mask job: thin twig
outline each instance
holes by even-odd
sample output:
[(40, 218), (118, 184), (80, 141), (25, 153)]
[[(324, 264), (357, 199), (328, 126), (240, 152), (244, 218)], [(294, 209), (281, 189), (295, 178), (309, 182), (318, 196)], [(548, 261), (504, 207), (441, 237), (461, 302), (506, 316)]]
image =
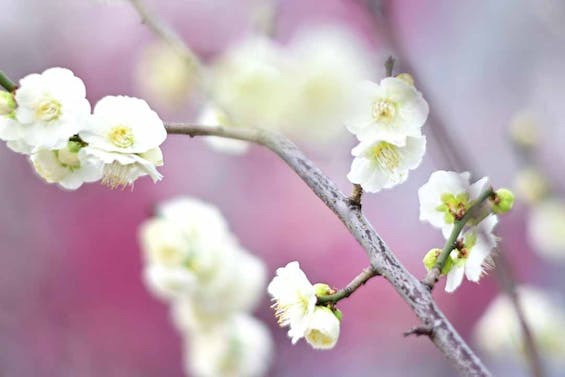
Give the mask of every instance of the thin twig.
[(475, 203), (470, 207), (460, 219), (455, 221), (453, 228), (450, 235), (443, 248), (441, 253), (432, 269), (428, 273), (423, 282), (431, 291), (439, 279), (448, 257), (450, 253), (455, 247), (459, 236), (467, 222), (472, 219), (477, 209), (481, 207), (484, 202), (492, 196), (494, 192), (492, 188), (489, 188), (482, 193), (477, 199)]
[(411, 335), (420, 336), (425, 335), (423, 336), (433, 337), (434, 327), (433, 325), (419, 325), (421, 326), (416, 326), (405, 332), (403, 334), (404, 337), (411, 336)]
[(0, 86), (7, 90), (8, 92), (12, 92), (16, 90), (17, 89), (17, 85), (7, 77), (4, 73), (5, 72), (0, 71)]
[(318, 297), (317, 303), (318, 305), (329, 304), (329, 303), (334, 304), (343, 299), (348, 297), (359, 288), (365, 284), (368, 280), (380, 274), (371, 266), (366, 268), (358, 275), (344, 288), (339, 290), (333, 294), (324, 296)]
[(337, 216), (367, 253), (372, 267), (389, 282), (424, 324), (432, 323), (437, 324), (434, 329), (434, 336), (429, 338), (436, 346), (453, 364), (463, 376), (490, 376), (489, 371), (452, 326), (433, 300), (430, 291), (402, 266), (392, 251), (375, 231), (359, 209), (351, 206), (348, 197), (339, 190), (336, 185), (311, 162), (302, 153), (293, 143), (281, 134), (263, 129), (210, 127), (196, 126), (184, 123), (167, 124), (167, 131), (171, 134), (183, 134), (191, 136), (218, 136), (247, 141), (265, 146), (279, 156)]

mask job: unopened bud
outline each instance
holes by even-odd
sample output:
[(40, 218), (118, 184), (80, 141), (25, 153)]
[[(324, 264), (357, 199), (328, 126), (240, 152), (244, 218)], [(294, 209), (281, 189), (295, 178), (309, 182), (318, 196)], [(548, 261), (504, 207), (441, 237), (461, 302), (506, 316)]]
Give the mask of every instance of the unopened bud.
[(423, 259), (424, 266), (425, 266), (428, 271), (432, 269), (435, 265), (439, 256), (440, 256), (442, 250), (438, 248), (434, 248), (427, 252)]
[(506, 213), (512, 209), (514, 202), (514, 196), (513, 192), (505, 188), (501, 188), (495, 192), (494, 197), (495, 198), (491, 198), (492, 209), (494, 213), (501, 214)]
[(412, 86), (414, 86), (414, 82), (415, 83), (413, 78), (410, 74), (406, 73), (402, 73), (400, 74), (399, 74), (395, 77), (397, 78)]
[(331, 288), (328, 284), (322, 283), (317, 283), (313, 285), (316, 297), (320, 297), (327, 296), (335, 293), (335, 290)]
[(14, 98), (12, 94), (8, 92), (2, 91), (0, 91), (0, 115), (11, 115), (15, 110), (17, 106)]

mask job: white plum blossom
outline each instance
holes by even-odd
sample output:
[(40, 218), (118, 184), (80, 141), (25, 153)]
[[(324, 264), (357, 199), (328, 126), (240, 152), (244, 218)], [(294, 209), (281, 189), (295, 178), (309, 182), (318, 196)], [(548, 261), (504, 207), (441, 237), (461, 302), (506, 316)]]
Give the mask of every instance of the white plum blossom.
[(101, 182), (113, 188), (130, 185), (140, 176), (149, 175), (155, 182), (163, 178), (155, 167), (163, 165), (162, 154), (159, 147), (166, 138), (166, 132), (163, 122), (144, 100), (125, 96), (108, 96), (101, 99), (96, 105), (88, 128), (78, 134), (89, 145), (81, 150), (81, 159), (101, 161), (104, 165), (104, 175)]
[(259, 36), (252, 36), (229, 48), (214, 64), (212, 70), (212, 95), (217, 104), (229, 114), (231, 122), (248, 127), (260, 127), (269, 128), (276, 127), (280, 118), (280, 100), (282, 95), (283, 69), (285, 59), (278, 45), (268, 38)]
[(330, 308), (321, 306), (316, 306), (312, 315), (307, 329), (305, 333), (305, 340), (315, 349), (320, 349), (325, 350), (333, 348), (337, 342), (340, 332), (340, 321)]
[(71, 136), (75, 135), (87, 125), (87, 119), (90, 115), (90, 105), (86, 97), (85, 84), (68, 69), (56, 67), (48, 69), (40, 74), (31, 74), (21, 79), (20, 84), (15, 93), (15, 98), (17, 105), (14, 118), (18, 121), (12, 125), (18, 128), (19, 136), (17, 140), (28, 145), (32, 149), (56, 149), (63, 148)]
[(288, 335), (294, 345), (300, 338), (304, 337), (310, 323), (310, 320), (315, 308), (317, 300), (315, 293), (315, 289), (301, 269), (298, 262), (294, 261), (289, 263), (284, 267), (277, 269), (277, 274), (270, 283), (268, 287), (268, 292), (272, 297), (275, 314), (281, 327), (289, 326)]
[(357, 90), (357, 105), (346, 122), (347, 129), (357, 136), (359, 140), (374, 139), (383, 139), (394, 144), (402, 143), (406, 137), (417, 137), (421, 135), (421, 128), (427, 119), (429, 111), (428, 105), (418, 90), (401, 78), (386, 77), (378, 84), (368, 81), (362, 82)]
[(354, 158), (350, 171), (346, 177), (354, 184), (360, 184), (363, 189), (368, 192), (377, 192), (381, 190), (393, 187), (404, 182), (408, 177), (408, 172), (418, 167), (422, 160), (426, 146), (426, 140), (424, 136), (417, 137), (406, 137), (402, 143), (393, 143), (388, 141), (377, 139), (371, 139), (363, 141), (352, 150)]
[(451, 232), (455, 220), (461, 218), (464, 214), (473, 204), (473, 203), (487, 187), (488, 183), (488, 178), (484, 177), (471, 185), (469, 172), (459, 173), (439, 170), (432, 173), (427, 183), (422, 186), (418, 191), (418, 195), (420, 204), (420, 220), (428, 222), (433, 226), (442, 230), (443, 234), (447, 238)]
[[(529, 327), (541, 355), (561, 365), (565, 359), (565, 339), (563, 335), (565, 331), (565, 308), (557, 296), (538, 287), (528, 286), (519, 286), (516, 292)], [(521, 327), (511, 300), (505, 295), (499, 295), (489, 305), (475, 327), (473, 335), (480, 348), (495, 357), (523, 357), (523, 339)]]
[(565, 260), (565, 201), (555, 198), (547, 199), (536, 205), (532, 209), (528, 221), (528, 238), (530, 243), (534, 250), (547, 259), (556, 261)]
[(284, 71), (285, 78), (282, 101), (283, 111), (283, 120), (280, 127), (292, 136), (304, 140), (316, 142), (315, 146), (333, 141), (344, 132), (343, 122), (350, 109), (355, 96), (355, 89), (358, 82), (369, 77), (372, 69), (369, 63), (371, 60), (366, 51), (368, 50), (355, 35), (342, 28), (327, 25), (300, 30), (291, 40), (287, 48), (288, 65)]
[(81, 143), (77, 141), (69, 141), (65, 147), (53, 150), (45, 149), (41, 149), (30, 155), (30, 159), (35, 170), (39, 176), (49, 183), (56, 183), (66, 189), (73, 190), (78, 188), (84, 183), (97, 181), (101, 179), (103, 174), (103, 164), (96, 161), (81, 161), (79, 158), (79, 152), (83, 147)]
[[(230, 121), (229, 117), (218, 107), (210, 103), (203, 108), (198, 120), (198, 124), (205, 126), (219, 126), (228, 128), (237, 126), (237, 124)], [(230, 139), (219, 137), (210, 136), (205, 138), (205, 140), (211, 148), (225, 153), (237, 155), (245, 153), (249, 147), (249, 143), (243, 141)]]
[(272, 358), (273, 348), (273, 343), (267, 327), (259, 321), (245, 314), (239, 314), (212, 328), (200, 332), (190, 333), (186, 340), (186, 348), (184, 356), (186, 373), (196, 377), (260, 377), (265, 375)]
[(465, 275), (469, 281), (478, 282), (486, 269), (492, 267), (492, 254), (493, 250), (496, 246), (498, 238), (492, 233), (498, 221), (498, 216), (490, 214), (478, 226), (472, 227), (462, 234), (462, 241), (459, 249), (454, 249), (450, 254), (447, 263), (452, 265), (448, 269), (446, 285), (445, 290), (450, 293), (459, 287)]

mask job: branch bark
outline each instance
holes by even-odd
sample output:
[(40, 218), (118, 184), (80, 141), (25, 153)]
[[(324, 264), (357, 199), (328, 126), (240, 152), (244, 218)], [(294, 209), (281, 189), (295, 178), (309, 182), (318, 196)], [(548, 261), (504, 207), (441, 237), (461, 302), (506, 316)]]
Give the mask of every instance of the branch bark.
[(166, 126), (169, 134), (182, 134), (190, 136), (217, 136), (252, 142), (264, 146), (277, 154), (336, 215), (364, 249), (370, 261), (371, 267), (387, 280), (410, 307), (424, 325), (434, 323), (434, 331), (428, 336), (438, 349), (447, 357), (463, 376), (490, 376), (489, 372), (483, 364), (453, 327), (435, 303), (429, 290), (403, 267), (392, 251), (372, 227), (363, 214), (358, 206), (352, 206), (348, 197), (339, 190), (335, 184), (326, 176), (288, 139), (281, 134), (261, 129), (240, 128), (204, 127), (181, 123), (171, 123)]

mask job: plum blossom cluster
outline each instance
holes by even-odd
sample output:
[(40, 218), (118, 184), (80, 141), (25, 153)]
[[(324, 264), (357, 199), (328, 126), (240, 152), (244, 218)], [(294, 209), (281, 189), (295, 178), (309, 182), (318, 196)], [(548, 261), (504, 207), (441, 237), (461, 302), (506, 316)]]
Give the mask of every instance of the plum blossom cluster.
[[(233, 45), (211, 63), (209, 89), (212, 102), (203, 107), (200, 122), (205, 125), (229, 127), (256, 127), (280, 130), (294, 138), (312, 142), (313, 146), (318, 147), (333, 141), (343, 134), (343, 122), (355, 97), (355, 83), (370, 76), (371, 68), (367, 63), (371, 60), (361, 42), (349, 32), (336, 27), (323, 26), (300, 30), (285, 46), (264, 36), (252, 35)], [(246, 151), (246, 143), (210, 138), (212, 148), (235, 154)]]
[(318, 297), (326, 296), (335, 292), (327, 284), (321, 283), (312, 285), (300, 267), (298, 261), (288, 263), (285, 267), (277, 269), (276, 275), (269, 284), (268, 291), (272, 297), (275, 314), (281, 327), (289, 326), (288, 335), (294, 344), (303, 337), (315, 349), (330, 349), (334, 347), (339, 337), (340, 330), (341, 312), (332, 305), (317, 305)]
[(144, 281), (150, 292), (171, 305), (172, 320), (182, 335), (185, 348), (185, 369), (187, 374), (199, 377), (218, 377), (227, 376), (258, 377), (264, 375), (269, 366), (272, 353), (272, 341), (266, 326), (250, 315), (264, 292), (266, 281), (266, 270), (262, 261), (245, 250), (230, 231), (221, 213), (213, 206), (191, 198), (179, 197), (158, 205), (156, 216), (146, 221), (140, 228), (140, 238), (144, 259)]
[(369, 81), (362, 82), (357, 89), (357, 99), (356, 104), (346, 121), (347, 129), (357, 137), (359, 144), (351, 151), (354, 158), (348, 178), (353, 184), (359, 184), (366, 192), (377, 192), (383, 189), (391, 188), (406, 181), (409, 171), (418, 167), (422, 160), (426, 147), (426, 139), (420, 131), (428, 116), (429, 110), (428, 105), (419, 91), (415, 88), (412, 78), (407, 74), (401, 74), (395, 77), (386, 77), (377, 84)]
[(40, 74), (31, 74), (21, 79), (14, 93), (0, 92), (0, 139), (7, 142), (8, 148), (28, 156), (37, 174), (49, 183), (55, 183), (66, 189), (76, 189), (86, 182), (100, 181), (111, 188), (132, 185), (138, 177), (148, 175), (156, 182), (162, 178), (156, 167), (164, 164), (160, 146), (167, 136), (163, 122), (144, 100), (125, 96), (107, 96), (98, 101), (92, 112), (83, 81), (67, 69), (55, 67), (46, 70)]
[[(447, 250), (448, 256), (441, 268), (441, 275), (447, 275), (446, 292), (452, 292), (460, 286), (464, 277), (473, 282), (478, 282), (487, 269), (493, 266), (492, 254), (499, 238), (494, 234), (494, 229), (498, 222), (498, 214), (507, 212), (512, 208), (514, 199), (513, 195), (508, 189), (491, 190), (487, 176), (471, 184), (469, 172), (460, 173), (449, 171), (437, 171), (432, 173), (427, 183), (422, 186), (418, 192), (420, 207), (420, 220), (440, 229), (447, 241), (447, 245), (455, 247)], [(431, 249), (424, 258), (424, 264), (429, 271), (434, 267), (443, 251), (442, 249)]]

